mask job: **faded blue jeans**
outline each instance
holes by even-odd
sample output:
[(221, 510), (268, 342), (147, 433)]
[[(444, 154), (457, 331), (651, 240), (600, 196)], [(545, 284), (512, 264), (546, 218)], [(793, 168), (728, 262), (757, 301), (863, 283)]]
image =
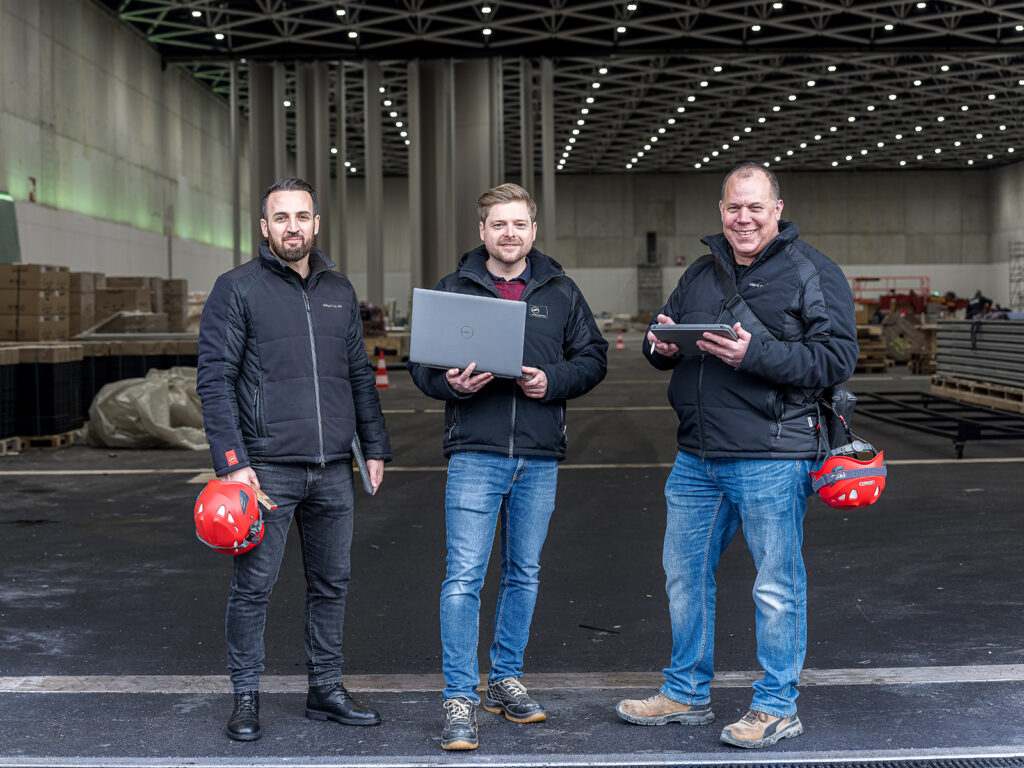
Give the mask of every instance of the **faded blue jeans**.
[(279, 506), (273, 511), (262, 509), (265, 532), (260, 544), (246, 553), (234, 557), (234, 568), (226, 614), (226, 635), (228, 666), (234, 693), (259, 690), (264, 656), (264, 625), (271, 592), (277, 580), (289, 529), (293, 516), (300, 540), (306, 587), (304, 633), (308, 682), (310, 686), (341, 682), (343, 621), (350, 574), (350, 550), (353, 527), (353, 488), (351, 462), (338, 460), (322, 467), (318, 464), (252, 464), (263, 491)]
[(710, 702), (710, 684), (714, 674), (715, 575), (721, 555), (741, 525), (757, 570), (753, 593), (756, 623), (757, 657), (765, 675), (754, 684), (753, 709), (783, 718), (796, 713), (797, 686), (806, 651), (806, 574), (801, 552), (806, 500), (811, 491), (809, 475), (811, 460), (705, 459), (679, 451), (666, 485), (667, 521), (663, 557), (673, 637), (672, 655), (661, 692), (670, 699), (691, 705)]
[(540, 556), (554, 507), (557, 481), (557, 459), (536, 457), (511, 458), (495, 453), (453, 453), (449, 462), (446, 496), (447, 572), (441, 589), (440, 610), (445, 699), (462, 695), (477, 703), (480, 595), (497, 525), (501, 532), (502, 573), (495, 616), (495, 634), (490, 649), (490, 681), (520, 676), (539, 584)]

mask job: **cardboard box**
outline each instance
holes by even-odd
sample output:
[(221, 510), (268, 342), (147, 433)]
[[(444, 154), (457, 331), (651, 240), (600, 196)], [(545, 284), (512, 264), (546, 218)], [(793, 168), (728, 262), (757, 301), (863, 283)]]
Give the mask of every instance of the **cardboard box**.
[(72, 271), (70, 274), (70, 290), (72, 293), (77, 292), (93, 292), (98, 289), (106, 287), (106, 277), (104, 273), (96, 272), (78, 272)]
[(150, 311), (151, 305), (150, 292), (148, 288), (125, 288), (110, 287), (96, 290), (96, 318), (100, 320), (121, 311), (141, 311), (146, 312)]
[(0, 341), (54, 341), (66, 339), (69, 334), (69, 318), (65, 316), (0, 315)]
[(54, 314), (67, 315), (69, 306), (69, 297), (67, 292), (20, 289), (0, 288), (0, 314), (52, 315)]
[(103, 333), (167, 333), (167, 316), (163, 313), (135, 312), (121, 312), (100, 327), (98, 332)]
[(70, 285), (70, 272), (68, 267), (52, 265), (26, 264), (0, 264), (0, 288), (22, 288), (47, 291), (56, 290), (68, 292)]
[(107, 276), (105, 288), (149, 288), (151, 278), (146, 277), (124, 276)]

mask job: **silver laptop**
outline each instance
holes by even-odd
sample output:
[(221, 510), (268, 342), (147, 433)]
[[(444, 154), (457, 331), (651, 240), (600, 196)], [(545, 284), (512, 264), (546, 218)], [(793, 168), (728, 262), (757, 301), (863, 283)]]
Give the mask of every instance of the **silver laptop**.
[(476, 371), (489, 372), (500, 377), (519, 378), (522, 372), (526, 309), (526, 302), (415, 288), (413, 294), (409, 361), (432, 367), (462, 369), (476, 361)]

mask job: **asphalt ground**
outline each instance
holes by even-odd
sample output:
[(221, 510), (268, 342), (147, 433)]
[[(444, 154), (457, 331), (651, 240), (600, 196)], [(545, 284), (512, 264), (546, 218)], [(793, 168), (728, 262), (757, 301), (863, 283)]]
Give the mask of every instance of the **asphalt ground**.
[[(442, 403), (420, 395), (403, 369), (389, 369), (390, 388), (380, 391), (396, 455), (376, 498), (358, 494), (345, 639), (346, 684), (383, 714), (385, 725), (364, 730), (304, 719), (303, 582), (296, 536), (292, 536), (267, 619), (262, 739), (248, 744), (233, 743), (221, 731), (232, 706), (224, 668), (223, 622), (231, 560), (196, 541), (190, 511), (209, 469), (209, 454), (166, 450), (130, 451), (80, 447), (0, 457), (0, 531), (5, 545), (0, 575), (0, 765), (417, 765), (459, 763), (496, 765), (673, 764), (782, 759), (807, 761), (1024, 754), (1024, 598), (1023, 442), (1007, 440), (968, 442), (964, 459), (956, 459), (951, 440), (864, 418), (854, 418), (856, 432), (885, 450), (889, 475), (882, 500), (863, 510), (841, 513), (812, 498), (805, 524), (809, 644), (799, 710), (806, 734), (753, 754), (719, 744), (719, 728), (745, 713), (756, 667), (751, 590), (755, 572), (741, 536), (726, 551), (718, 573), (716, 725), (641, 728), (617, 720), (615, 702), (655, 692), (671, 648), (661, 555), (664, 515), (663, 486), (675, 454), (675, 418), (664, 396), (669, 374), (653, 370), (639, 354), (639, 334), (629, 334), (626, 351), (611, 351), (608, 379), (568, 408), (569, 457), (560, 467), (558, 498), (545, 550), (524, 682), (550, 712), (545, 724), (518, 726), (480, 710), (481, 748), (467, 755), (442, 753), (438, 595), (444, 569), (444, 459), (441, 453)], [(929, 379), (897, 368), (851, 380), (854, 392), (927, 391)], [(481, 670), (486, 670), (498, 571), (492, 558), (481, 615)]]

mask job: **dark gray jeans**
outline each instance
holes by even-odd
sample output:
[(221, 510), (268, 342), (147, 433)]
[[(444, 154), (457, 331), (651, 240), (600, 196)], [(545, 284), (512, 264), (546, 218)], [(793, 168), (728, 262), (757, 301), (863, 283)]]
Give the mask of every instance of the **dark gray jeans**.
[(265, 652), (263, 635), (270, 594), (277, 580), (291, 521), (294, 517), (300, 539), (306, 584), (305, 611), (305, 645), (309, 686), (341, 682), (343, 623), (346, 597), (350, 576), (350, 549), (353, 527), (353, 488), (351, 463), (340, 460), (321, 467), (317, 464), (286, 464), (274, 463), (253, 465), (262, 489), (278, 506), (274, 511), (263, 510), (265, 531), (261, 544), (234, 559), (234, 570), (226, 612), (226, 638), (228, 667), (234, 693), (259, 690)]

